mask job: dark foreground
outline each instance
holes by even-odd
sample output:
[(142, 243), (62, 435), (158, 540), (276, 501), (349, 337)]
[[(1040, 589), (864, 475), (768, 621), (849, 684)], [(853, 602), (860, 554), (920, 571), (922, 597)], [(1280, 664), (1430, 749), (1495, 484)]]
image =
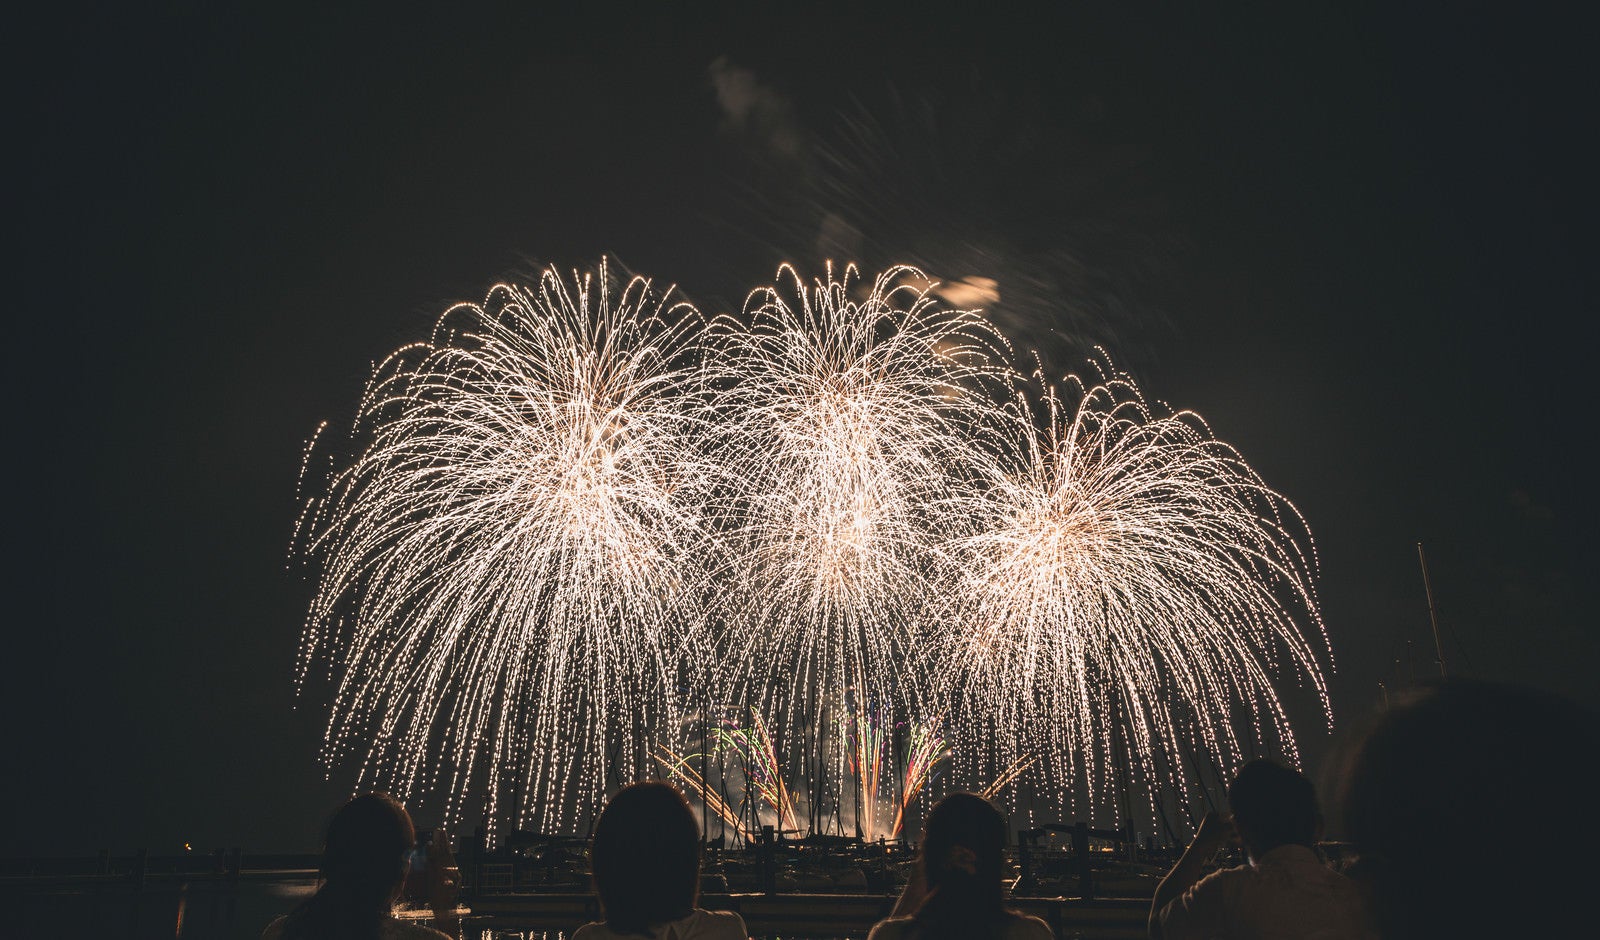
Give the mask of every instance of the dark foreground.
[[(150, 876), (142, 887), (112, 877), (0, 877), (0, 890), (10, 921), (0, 935), (56, 938), (212, 940), (253, 940), (273, 918), (290, 910), (315, 889), (314, 871), (285, 869), (274, 872), (253, 871), (231, 877), (207, 874)], [(739, 911), (755, 937), (861, 938), (894, 904), (893, 894), (753, 893), (707, 894), (701, 899), (704, 907)], [(482, 894), (462, 906), (462, 936), (471, 940), (556, 940), (597, 916), (595, 901), (588, 892), (551, 890)], [(1143, 936), (1148, 899), (1014, 898), (1015, 907), (1045, 919), (1061, 938), (1118, 938)], [(422, 911), (401, 916), (427, 917)]]
[[(287, 911), (313, 890), (313, 881), (237, 884), (190, 884), (144, 890), (6, 892), (8, 915), (12, 920), (3, 934), (21, 937), (206, 940), (253, 940), (274, 917)], [(861, 938), (893, 905), (894, 898), (856, 895), (725, 895), (704, 897), (703, 906), (739, 911), (755, 937), (812, 938)], [(552, 940), (569, 935), (578, 925), (595, 918), (593, 900), (588, 894), (500, 896), (463, 911), (462, 936), (468, 940)], [(1148, 899), (1015, 899), (1015, 907), (1046, 919), (1060, 938), (1127, 938), (1143, 936)]]

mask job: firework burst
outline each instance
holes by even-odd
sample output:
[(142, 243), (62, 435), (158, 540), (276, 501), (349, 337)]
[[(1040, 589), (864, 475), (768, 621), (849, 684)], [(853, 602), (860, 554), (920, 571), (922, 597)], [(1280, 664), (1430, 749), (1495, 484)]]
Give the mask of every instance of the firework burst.
[(337, 674), (324, 754), (329, 763), (359, 754), (362, 785), (382, 784), (402, 795), (438, 790), (448, 794), (447, 819), (458, 814), (463, 793), (486, 793), (488, 817), (521, 820), (529, 807), (553, 825), (598, 803), (609, 785), (637, 778), (648, 763), (656, 731), (679, 726), (679, 687), (708, 659), (700, 607), (704, 561), (714, 546), (702, 510), (711, 474), (697, 445), (706, 435), (697, 316), (635, 279), (618, 290), (602, 264), (598, 277), (565, 279), (548, 270), (534, 289), (498, 285), (483, 304), (457, 306), (441, 317), (431, 342), (399, 350), (375, 371), (355, 425), (356, 452), (309, 508), (296, 535), (320, 573), (302, 648), (302, 671), (324, 656)]
[[(1181, 756), (1197, 748), (1227, 764), (1237, 763), (1246, 748), (1270, 735), (1296, 761), (1294, 738), (1273, 680), (1288, 671), (1308, 680), (1332, 720), (1317, 651), (1327, 648), (1312, 584), (1315, 557), (1302, 552), (1299, 536), (1310, 536), (1298, 512), (1191, 412), (1168, 413), (1147, 402), (1127, 376), (1113, 375), (1092, 386), (1068, 379), (1076, 398), (1065, 405), (1052, 388), (1031, 400), (1020, 392), (1014, 406), (1009, 466), (1001, 463), (983, 490), (985, 528), (956, 542), (956, 579), (943, 588), (957, 614), (949, 655), (950, 687), (963, 691), (964, 754), (991, 769), (1033, 763), (1061, 792), (1081, 779), (1092, 811), (1096, 788), (1111, 777), (1114, 762), (1156, 784), (1186, 792)], [(1302, 619), (1316, 626), (1319, 647), (1300, 629)], [(1250, 715), (1243, 741), (1235, 718)]]
[[(854, 809), (863, 829), (894, 834), (947, 757), (958, 779), (1017, 794), (1026, 780), (1052, 806), (1081, 791), (1089, 813), (1116, 764), (1157, 790), (1188, 790), (1181, 764), (1201, 753), (1225, 766), (1271, 738), (1294, 760), (1294, 736), (1274, 686), (1288, 674), (1308, 683), (1328, 709), (1309, 534), (1297, 511), (1194, 415), (1153, 406), (1125, 376), (1070, 382), (1068, 398), (1011, 370), (1008, 346), (980, 314), (939, 305), (932, 282), (903, 266), (867, 282), (851, 267), (809, 283), (790, 267), (748, 299), (743, 317), (706, 321), (640, 279), (617, 285), (602, 266), (597, 278), (544, 274), (534, 288), (497, 286), (484, 303), (452, 307), (427, 343), (401, 348), (374, 371), (346, 454), (318, 479), (327, 434), (312, 439), (304, 475), (318, 487), (297, 525), (295, 545), (317, 571), (298, 675), (325, 664), (333, 689), (323, 759), (360, 762), (357, 786), (383, 786), (404, 797), (443, 793), (448, 821), (481, 796), (489, 819), (569, 828), (617, 785), (662, 771), (682, 781), (746, 839), (769, 816), (782, 829), (826, 831)], [(728, 802), (726, 757), (736, 762), (745, 804)], [(697, 720), (703, 752), (683, 757)]]
[(854, 726), (861, 727), (870, 708), (889, 726), (899, 717), (932, 714), (921, 656), (948, 535), (965, 525), (952, 494), (978, 476), (973, 466), (988, 404), (983, 388), (1003, 373), (994, 363), (1003, 344), (978, 315), (939, 307), (928, 294), (932, 285), (912, 268), (894, 268), (866, 286), (851, 267), (809, 285), (787, 267), (776, 286), (753, 294), (747, 306), (750, 329), (732, 334), (725, 365), (726, 391), (719, 405), (730, 423), (717, 448), (735, 488), (727, 507), (732, 565), (723, 602), (724, 655), (735, 671), (730, 700), (748, 702), (768, 717), (792, 767), (813, 784), (808, 795), (813, 825), (829, 808), (837, 815), (850, 747), (838, 730), (843, 710), (856, 710)]

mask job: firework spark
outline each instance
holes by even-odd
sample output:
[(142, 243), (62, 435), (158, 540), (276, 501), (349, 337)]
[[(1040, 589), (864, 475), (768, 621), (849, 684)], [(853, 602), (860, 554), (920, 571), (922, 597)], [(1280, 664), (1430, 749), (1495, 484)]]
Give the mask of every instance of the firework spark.
[(776, 726), (793, 765), (813, 784), (808, 795), (814, 824), (830, 803), (837, 814), (850, 749), (837, 730), (841, 709), (875, 709), (885, 722), (932, 713), (920, 658), (947, 539), (967, 521), (953, 512), (952, 490), (974, 478), (975, 434), (984, 427), (982, 386), (1002, 373), (995, 363), (1003, 343), (977, 314), (941, 308), (930, 296), (931, 284), (912, 268), (893, 269), (865, 287), (851, 267), (809, 285), (787, 267), (776, 285), (751, 296), (749, 330), (733, 334), (724, 366), (728, 389), (719, 404), (731, 423), (718, 448), (737, 491), (731, 495), (729, 544), (734, 565), (721, 606), (726, 630), (723, 654), (736, 669), (731, 700), (751, 703)]
[(323, 756), (329, 763), (361, 754), (361, 776), (401, 793), (444, 790), (451, 818), (468, 791), (485, 792), (490, 820), (534, 809), (551, 824), (598, 804), (608, 786), (640, 776), (658, 730), (678, 726), (680, 686), (688, 670), (707, 660), (699, 603), (703, 561), (713, 545), (703, 513), (704, 487), (713, 479), (697, 447), (705, 435), (696, 317), (635, 278), (617, 293), (603, 264), (598, 277), (565, 279), (548, 270), (534, 289), (498, 285), (482, 305), (459, 305), (442, 316), (431, 342), (401, 349), (376, 370), (357, 420), (357, 452), (307, 511), (298, 533), (304, 552), (321, 564), (302, 651), (302, 671), (323, 655), (338, 674)]
[(884, 725), (869, 709), (864, 715), (863, 710), (850, 708), (839, 729), (849, 748), (847, 761), (849, 774), (855, 780), (854, 795), (857, 833), (869, 835), (877, 831), (878, 800), (893, 777), (893, 729)]
[(986, 753), (994, 766), (1013, 764), (1029, 750), (1059, 789), (1084, 779), (1089, 803), (1111, 772), (1117, 749), (1128, 755), (1127, 769), (1184, 793), (1187, 780), (1175, 769), (1186, 749), (1197, 747), (1232, 764), (1244, 750), (1233, 717), (1248, 711), (1254, 742), (1271, 730), (1291, 760), (1297, 759), (1292, 731), (1272, 682), (1283, 664), (1311, 681), (1326, 713), (1330, 705), (1315, 649), (1298, 624), (1314, 623), (1326, 648), (1312, 585), (1315, 557), (1303, 553), (1296, 535), (1310, 535), (1297, 511), (1191, 412), (1166, 413), (1147, 402), (1128, 377), (1116, 375), (1090, 387), (1072, 378), (1078, 397), (1069, 409), (1047, 388), (1038, 406), (1020, 393), (1014, 409), (1010, 466), (1000, 465), (983, 490), (985, 531), (960, 539), (954, 550), (963, 561), (946, 591), (957, 611), (951, 687), (964, 691), (967, 756)]
[(693, 761), (703, 756), (699, 754), (679, 755), (667, 747), (662, 747), (655, 758), (669, 776), (676, 779), (748, 844), (755, 842), (756, 834), (746, 824), (735, 807), (693, 767)]
[(758, 817), (765, 810), (774, 818), (779, 831), (788, 832), (795, 831), (797, 820), (793, 799), (785, 777), (781, 758), (759, 713), (752, 710), (750, 725), (746, 727), (726, 718), (715, 730), (715, 752), (719, 755), (733, 755), (744, 780), (744, 788), (747, 795), (756, 799)]
[(1010, 766), (1003, 769), (989, 784), (978, 791), (979, 795), (988, 800), (997, 800), (1007, 788), (1018, 780), (1039, 761), (1037, 755), (1029, 754), (1020, 755)]
[(915, 799), (920, 795), (931, 779), (935, 768), (948, 754), (945, 738), (939, 730), (938, 722), (927, 724), (913, 724), (910, 729), (904, 776), (893, 822), (889, 836), (897, 838), (901, 835), (908, 810)]

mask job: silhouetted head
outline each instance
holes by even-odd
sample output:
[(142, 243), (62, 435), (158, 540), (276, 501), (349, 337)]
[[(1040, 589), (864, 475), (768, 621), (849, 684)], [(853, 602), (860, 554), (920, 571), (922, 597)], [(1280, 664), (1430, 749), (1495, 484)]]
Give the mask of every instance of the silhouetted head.
[(406, 855), (415, 842), (413, 823), (405, 809), (386, 794), (376, 793), (356, 797), (343, 806), (330, 821), (325, 838), (322, 862), (322, 878), (330, 885), (337, 884), (392, 901), (403, 883), (407, 869)]
[(1003, 854), (1007, 833), (1004, 817), (989, 801), (975, 794), (959, 792), (948, 795), (935, 806), (926, 820), (922, 859), (930, 897), (916, 914), (924, 935), (979, 935), (1003, 917)]
[(648, 933), (652, 927), (689, 915), (694, 909), (698, 892), (701, 849), (700, 831), (685, 797), (668, 783), (648, 782), (626, 786), (609, 801), (596, 826), (592, 847), (593, 882), (609, 928), (619, 933)]
[(1228, 798), (1237, 831), (1252, 859), (1258, 860), (1269, 851), (1283, 845), (1314, 845), (1320, 833), (1321, 818), (1313, 786), (1302, 773), (1268, 760), (1254, 760), (1244, 765), (1229, 786)]
[(1555, 936), (1573, 922), (1593, 864), (1577, 851), (1590, 825), (1593, 791), (1584, 771), (1598, 749), (1595, 716), (1573, 703), (1533, 690), (1475, 681), (1454, 680), (1408, 694), (1378, 718), (1347, 761), (1341, 787), (1343, 825), (1360, 856), (1354, 874), (1367, 885), (1379, 929), (1386, 938), (1479, 935)]
[(386, 794), (376, 793), (355, 797), (338, 810), (327, 826), (321, 865), (322, 882), (316, 894), (289, 916), (284, 929), (284, 938), (376, 938), (400, 891), (407, 872), (407, 853), (416, 841), (412, 821), (403, 807)]

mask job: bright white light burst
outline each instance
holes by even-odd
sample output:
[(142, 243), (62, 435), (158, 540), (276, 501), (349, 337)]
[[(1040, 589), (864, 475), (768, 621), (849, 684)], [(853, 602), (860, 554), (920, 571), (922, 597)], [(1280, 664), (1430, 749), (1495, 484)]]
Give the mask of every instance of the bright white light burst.
[(320, 584), (309, 613), (302, 665), (326, 654), (338, 677), (323, 757), (331, 764), (352, 753), (364, 756), (361, 778), (409, 794), (443, 790), (453, 818), (468, 792), (485, 793), (490, 820), (536, 808), (540, 821), (555, 824), (596, 807), (608, 787), (642, 776), (656, 733), (679, 725), (679, 685), (708, 659), (699, 600), (710, 545), (702, 507), (712, 475), (698, 451), (706, 418), (696, 315), (686, 305), (669, 306), (638, 278), (616, 294), (603, 265), (598, 277), (568, 282), (548, 270), (535, 289), (498, 285), (483, 305), (458, 305), (441, 318), (430, 343), (400, 350), (378, 368), (358, 416), (356, 439), (366, 444), (308, 512), (299, 532), (306, 553), (320, 560)]
[[(1029, 754), (1043, 758), (1035, 771), (1061, 795), (1079, 786), (1092, 811), (1097, 787), (1111, 779), (1115, 764), (1155, 785), (1146, 791), (1184, 793), (1195, 778), (1184, 765), (1197, 754), (1230, 767), (1255, 743), (1274, 740), (1295, 761), (1295, 740), (1274, 686), (1283, 665), (1309, 680), (1332, 720), (1316, 649), (1298, 626), (1303, 619), (1315, 625), (1326, 650), (1313, 588), (1314, 558), (1303, 554), (1297, 536), (1310, 534), (1293, 505), (1268, 487), (1231, 446), (1216, 440), (1197, 414), (1166, 412), (1148, 403), (1125, 375), (1090, 386), (1070, 377), (1077, 398), (1064, 406), (1052, 387), (1035, 402), (1020, 391), (1011, 410), (1012, 444), (977, 498), (986, 505), (982, 530), (955, 540), (956, 574), (943, 590), (957, 616), (947, 649), (948, 687), (958, 692), (970, 773), (1004, 767)], [(1234, 727), (1239, 714), (1249, 715), (1250, 735), (1242, 742)]]
[(838, 729), (846, 712), (858, 728), (870, 714), (885, 726), (938, 713), (926, 682), (925, 643), (939, 610), (934, 589), (947, 565), (943, 550), (950, 536), (968, 524), (955, 493), (980, 477), (975, 439), (989, 406), (983, 393), (1006, 375), (997, 361), (1005, 345), (978, 314), (944, 309), (929, 294), (933, 284), (912, 268), (893, 269), (869, 285), (859, 282), (853, 267), (809, 285), (787, 267), (775, 287), (756, 292), (747, 305), (750, 329), (734, 331), (723, 366), (727, 391), (718, 405), (730, 422), (718, 446), (732, 482), (729, 542), (734, 563), (719, 609), (727, 629), (722, 651), (736, 681), (730, 694), (768, 715), (792, 769), (805, 768), (797, 792), (808, 801), (813, 825), (844, 810), (842, 788), (851, 748)]
[[(761, 790), (780, 824), (835, 831), (893, 831), (946, 755), (952, 768), (937, 784), (987, 788), (1060, 807), (1070, 799), (1090, 815), (1118, 772), (1141, 778), (1146, 794), (1189, 792), (1198, 758), (1229, 767), (1264, 743), (1295, 759), (1295, 739), (1277, 689), (1286, 676), (1309, 684), (1328, 713), (1310, 534), (1296, 510), (1194, 415), (1151, 406), (1126, 376), (1067, 382), (1068, 398), (1013, 371), (1009, 347), (980, 314), (943, 307), (920, 272), (898, 267), (868, 283), (851, 267), (809, 283), (787, 266), (734, 317), (705, 320), (636, 279), (619, 288), (602, 266), (596, 277), (544, 274), (534, 288), (505, 286), (443, 315), (430, 342), (400, 349), (374, 371), (347, 454), (336, 457), (297, 526), (296, 548), (316, 564), (299, 677), (324, 664), (334, 690), (323, 757), (329, 764), (360, 759), (359, 786), (383, 786), (403, 797), (443, 794), (447, 823), (481, 807), (493, 821), (576, 829), (616, 786), (669, 768), (739, 832), (760, 824), (727, 796), (730, 778)], [(749, 715), (761, 735), (759, 771), (710, 766), (715, 714)]]

